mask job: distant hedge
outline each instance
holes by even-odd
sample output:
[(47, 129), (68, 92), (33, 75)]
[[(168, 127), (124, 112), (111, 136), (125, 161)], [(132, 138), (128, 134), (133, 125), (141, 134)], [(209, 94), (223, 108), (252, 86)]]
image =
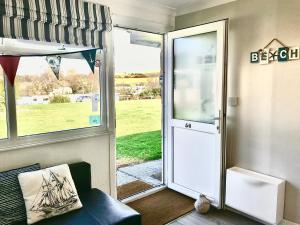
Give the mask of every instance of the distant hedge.
[(161, 92), (160, 94), (161, 89), (159, 88), (150, 88), (146, 89), (142, 92), (139, 95), (139, 96), (141, 99), (148, 98), (155, 98), (159, 96), (160, 96)]
[(50, 99), (50, 103), (70, 103), (71, 101), (69, 97), (67, 96), (61, 95), (57, 95), (51, 98)]

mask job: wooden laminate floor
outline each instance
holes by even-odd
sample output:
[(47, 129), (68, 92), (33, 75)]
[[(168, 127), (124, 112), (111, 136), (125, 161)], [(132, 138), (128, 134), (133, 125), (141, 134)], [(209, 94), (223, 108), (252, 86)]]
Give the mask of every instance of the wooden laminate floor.
[(225, 210), (227, 211), (212, 209), (211, 210), (207, 215), (201, 215), (194, 211), (168, 224), (169, 225), (262, 225), (262, 224), (251, 220), (245, 217), (235, 213)]

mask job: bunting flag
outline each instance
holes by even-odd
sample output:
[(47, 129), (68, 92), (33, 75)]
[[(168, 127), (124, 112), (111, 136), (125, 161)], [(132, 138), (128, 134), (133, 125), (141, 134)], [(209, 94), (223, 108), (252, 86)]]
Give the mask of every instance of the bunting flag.
[(14, 86), (14, 82), (15, 78), (19, 63), (20, 59), (20, 56), (0, 56), (0, 63), (8, 79), (9, 80), (11, 85)]
[(94, 72), (96, 61), (96, 52), (97, 50), (96, 49), (92, 49), (90, 50), (81, 52), (82, 56), (85, 58), (91, 69), (94, 74)]
[(46, 60), (55, 75), (58, 80), (59, 76), (62, 58), (76, 58), (85, 59), (94, 74), (94, 70), (95, 66), (100, 66), (100, 61), (96, 61), (96, 53), (97, 49), (92, 49), (90, 50), (86, 50), (74, 52), (66, 53), (54, 54), (42, 55), (38, 55), (10, 56), (4, 56), (0, 56), (0, 64), (2, 67), (6, 75), (12, 86), (14, 86), (14, 82), (19, 64), (20, 58), (23, 57), (34, 57), (38, 56), (45, 57)]
[(51, 68), (57, 79), (59, 79), (59, 74), (61, 62), (61, 56), (57, 55), (53, 55), (55, 56), (46, 56), (46, 60)]

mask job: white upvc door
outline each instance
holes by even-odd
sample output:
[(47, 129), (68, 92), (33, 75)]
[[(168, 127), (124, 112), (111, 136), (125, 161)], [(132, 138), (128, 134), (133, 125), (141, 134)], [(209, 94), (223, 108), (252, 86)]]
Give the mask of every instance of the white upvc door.
[(226, 106), (225, 102), (226, 94), (226, 76), (225, 69), (227, 33), (226, 32), (227, 21), (216, 22), (171, 32), (166, 35), (166, 42), (167, 46), (166, 53), (167, 104), (165, 109), (167, 137), (166, 156), (166, 183), (168, 187), (179, 192), (196, 199), (200, 194), (204, 194), (211, 200), (213, 205), (220, 208), (222, 205), (222, 190), (221, 188), (225, 157), (223, 145), (225, 140), (225, 122)]

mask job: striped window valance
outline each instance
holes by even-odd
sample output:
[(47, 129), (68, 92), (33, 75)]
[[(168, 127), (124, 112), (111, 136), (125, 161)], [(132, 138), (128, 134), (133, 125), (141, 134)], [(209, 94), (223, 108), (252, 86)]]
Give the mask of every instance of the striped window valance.
[(98, 4), (81, 0), (0, 0), (0, 37), (18, 39), (33, 40), (87, 46), (103, 48), (103, 32), (111, 30), (111, 21), (108, 7)]

